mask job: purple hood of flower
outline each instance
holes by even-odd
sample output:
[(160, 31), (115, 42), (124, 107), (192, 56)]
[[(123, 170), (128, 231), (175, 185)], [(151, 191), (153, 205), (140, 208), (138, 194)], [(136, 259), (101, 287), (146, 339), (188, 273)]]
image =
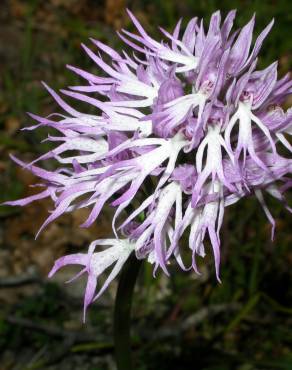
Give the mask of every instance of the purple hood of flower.
[[(144, 258), (154, 265), (154, 271), (160, 268), (168, 275), (170, 263), (175, 260), (184, 271), (193, 268), (198, 274), (197, 255), (205, 257), (204, 241), (209, 237), (213, 250), (216, 274), (219, 281), (220, 251), (220, 234), (225, 208), (246, 196), (255, 195), (274, 228), (274, 220), (264, 200), (263, 190), (278, 199), (290, 210), (285, 201), (284, 192), (291, 184), (291, 145), (287, 137), (292, 134), (292, 121), (291, 108), (286, 112), (280, 106), (291, 92), (292, 84), (289, 74), (278, 80), (276, 61), (261, 71), (257, 69), (257, 58), (265, 38), (272, 28), (273, 20), (259, 35), (251, 49), (255, 16), (240, 30), (233, 31), (234, 11), (229, 12), (223, 21), (219, 11), (213, 14), (208, 28), (197, 18), (191, 19), (183, 31), (179, 21), (172, 34), (162, 29), (164, 40), (159, 43), (149, 35), (132, 13), (127, 11), (137, 30), (135, 34), (122, 29), (118, 36), (134, 51), (133, 55), (118, 52), (97, 40), (92, 40), (96, 52), (83, 45), (83, 49), (101, 71), (101, 77), (72, 66), (67, 67), (83, 79), (84, 84), (61, 90), (62, 95), (72, 100), (82, 101), (97, 111), (94, 115), (78, 111), (48, 86), (43, 84), (63, 111), (44, 118), (34, 114), (29, 115), (38, 123), (25, 129), (30, 130), (46, 126), (55, 130), (56, 134), (46, 139), (57, 144), (54, 149), (27, 164), (13, 157), (17, 164), (39, 177), (42, 182), (42, 192), (24, 199), (6, 202), (6, 204), (23, 206), (33, 201), (50, 197), (55, 206), (39, 231), (63, 214), (85, 207), (89, 212), (81, 227), (88, 227), (96, 221), (106, 203), (116, 208), (112, 223), (115, 239), (98, 240), (92, 243), (88, 252), (65, 256), (57, 260), (49, 276), (53, 276), (58, 269), (68, 264), (83, 265), (81, 272), (89, 274), (84, 303), (84, 309), (101, 294), (118, 273), (131, 252), (135, 251), (137, 258)], [(181, 253), (184, 247), (180, 239), (187, 233), (192, 257), (191, 266), (185, 266)], [(99, 293), (95, 293), (98, 276), (114, 263), (113, 269)], [(50, 171), (40, 167), (37, 163), (55, 159), (59, 168)], [(97, 245), (111, 247), (98, 252), (93, 251)], [(279, 148), (284, 152), (285, 156), (279, 154)]]

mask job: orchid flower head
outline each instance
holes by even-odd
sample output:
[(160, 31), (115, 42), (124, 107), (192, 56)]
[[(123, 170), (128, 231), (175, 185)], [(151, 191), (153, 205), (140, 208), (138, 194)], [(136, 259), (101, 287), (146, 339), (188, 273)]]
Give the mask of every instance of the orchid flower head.
[[(254, 195), (261, 205), (274, 230), (275, 222), (265, 200), (265, 194), (272, 195), (291, 211), (285, 199), (285, 192), (291, 185), (291, 145), (288, 137), (292, 134), (292, 108), (285, 111), (282, 105), (292, 91), (292, 81), (289, 75), (279, 78), (277, 61), (262, 69), (257, 67), (261, 48), (273, 25), (274, 20), (254, 39), (255, 15), (239, 31), (233, 28), (236, 13), (233, 9), (223, 18), (219, 10), (213, 14), (208, 27), (197, 17), (190, 20), (184, 28), (180, 20), (171, 33), (161, 28), (162, 40), (157, 40), (149, 35), (132, 12), (127, 12), (137, 31), (122, 30), (117, 34), (133, 53), (119, 52), (99, 41), (91, 38), (91, 47), (82, 45), (84, 51), (99, 71), (97, 75), (74, 66), (66, 66), (82, 80), (81, 84), (62, 89), (59, 94), (44, 83), (45, 87), (62, 111), (45, 117), (34, 114), (29, 115), (36, 123), (25, 130), (33, 130), (44, 126), (55, 132), (45, 140), (53, 143), (54, 148), (28, 164), (12, 156), (17, 164), (40, 179), (41, 191), (37, 194), (5, 204), (24, 206), (36, 200), (51, 198), (54, 206), (39, 232), (62, 215), (83, 208), (89, 212), (81, 227), (90, 227), (100, 216), (106, 203), (114, 208), (112, 226), (114, 238), (94, 241), (87, 252), (67, 255), (58, 259), (50, 273), (50, 277), (66, 265), (76, 264), (82, 266), (80, 274), (88, 274), (84, 301), (84, 315), (89, 304), (98, 298), (116, 276), (131, 253), (153, 264), (154, 272), (161, 270), (168, 275), (171, 271), (171, 264), (176, 261), (183, 270), (193, 269), (196, 273), (200, 273), (199, 259), (207, 255), (206, 240), (209, 239), (214, 256), (216, 276), (220, 282), (220, 232), (226, 207), (245, 197)], [(97, 280), (113, 264), (113, 268), (102, 288), (96, 294)], [(74, 101), (84, 102), (82, 112), (74, 108)], [(191, 263), (187, 264), (184, 257), (187, 251), (191, 251)], [(47, 161), (55, 161), (55, 166), (45, 166)], [(188, 240), (186, 249), (183, 240)]]

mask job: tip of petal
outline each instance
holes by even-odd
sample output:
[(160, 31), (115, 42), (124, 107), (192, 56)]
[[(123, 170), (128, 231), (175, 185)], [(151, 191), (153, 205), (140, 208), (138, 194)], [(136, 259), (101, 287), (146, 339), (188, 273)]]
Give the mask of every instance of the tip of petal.
[(41, 83), (49, 92), (51, 89), (47, 84), (46, 82), (42, 80)]
[(65, 65), (67, 69), (74, 71), (75, 68), (77, 68), (69, 64), (67, 64)]
[(127, 14), (131, 17), (135, 17), (134, 16), (133, 14), (129, 8), (126, 8), (126, 10)]
[(273, 26), (275, 22), (275, 18), (272, 18), (272, 19), (268, 25), (269, 28), (273, 28), (271, 27)]
[(86, 51), (90, 51), (90, 49), (83, 43), (80, 44), (82, 48)]
[(48, 278), (52, 278), (57, 271), (65, 264), (63, 262), (62, 264), (62, 259), (57, 259), (59, 260), (55, 261), (54, 265), (48, 274)]
[(84, 304), (83, 315), (83, 321), (82, 319), (83, 323), (84, 325), (86, 322), (86, 313), (88, 305), (85, 306)]

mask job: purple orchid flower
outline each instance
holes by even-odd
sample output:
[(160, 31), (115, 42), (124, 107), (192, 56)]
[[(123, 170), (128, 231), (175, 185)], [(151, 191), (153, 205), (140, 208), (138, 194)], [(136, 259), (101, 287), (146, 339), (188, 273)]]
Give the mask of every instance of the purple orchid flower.
[[(79, 277), (84, 273), (88, 273), (88, 278), (84, 300), (84, 322), (85, 320), (86, 310), (89, 304), (95, 300), (101, 295), (111, 282), (118, 274), (131, 252), (135, 249), (135, 245), (126, 239), (121, 240), (111, 239), (106, 239), (102, 240), (97, 240), (91, 243), (87, 253), (81, 253), (73, 254), (62, 257), (55, 261), (55, 263), (48, 276), (51, 277), (62, 267), (66, 265), (81, 265), (85, 267), (74, 277), (67, 282), (69, 283)], [(97, 294), (95, 294), (98, 277), (109, 267), (115, 262), (115, 265), (102, 287)], [(99, 252), (94, 252), (96, 245), (111, 245), (111, 247)]]
[[(257, 70), (257, 58), (264, 40), (272, 28), (273, 20), (258, 36), (251, 51), (255, 16), (240, 30), (232, 30), (236, 12), (232, 10), (222, 22), (219, 10), (212, 16), (207, 30), (202, 20), (192, 18), (183, 32), (180, 20), (172, 33), (160, 29), (165, 39), (160, 42), (153, 39), (129, 10), (129, 15), (139, 34), (123, 30), (118, 34), (134, 52), (132, 56), (124, 52), (120, 53), (97, 40), (92, 40), (97, 53), (82, 44), (86, 53), (103, 72), (101, 77), (72, 66), (67, 67), (82, 78), (85, 84), (60, 90), (67, 98), (84, 102), (97, 111), (94, 115), (77, 111), (47, 85), (44, 85), (63, 111), (45, 117), (29, 114), (38, 123), (25, 129), (31, 130), (46, 126), (56, 131), (56, 136), (50, 136), (46, 139), (56, 144), (55, 148), (27, 165), (13, 156), (14, 161), (40, 178), (41, 193), (5, 204), (22, 206), (50, 196), (54, 204), (54, 208), (40, 230), (63, 214), (82, 208), (90, 210), (81, 227), (90, 227), (97, 219), (107, 202), (115, 208), (112, 226), (115, 239), (105, 239), (92, 242), (87, 253), (72, 254), (58, 259), (49, 275), (51, 277), (63, 266), (74, 264), (84, 266), (77, 277), (84, 273), (89, 274), (84, 301), (84, 315), (89, 304), (99, 297), (118, 273), (133, 250), (137, 257), (145, 259), (154, 266), (154, 273), (161, 268), (167, 275), (172, 261), (176, 261), (183, 270), (193, 269), (199, 274), (197, 256), (205, 257), (205, 239), (210, 238), (214, 256), (216, 275), (219, 282), (220, 252), (220, 230), (226, 208), (246, 196), (255, 195), (272, 225), (272, 238), (274, 233), (275, 221), (265, 201), (264, 191), (279, 200), (291, 212), (283, 194), (292, 184), (290, 176), (292, 168), (291, 147), (288, 136), (292, 134), (292, 119), (291, 108), (285, 112), (281, 106), (292, 90), (292, 81), (288, 75), (278, 80), (276, 62), (262, 70)], [(181, 241), (188, 232), (188, 247), (191, 251), (191, 264), (187, 267), (182, 258), (183, 245)], [(111, 264), (115, 266), (99, 292), (95, 292), (98, 278)], [(58, 165), (56, 170), (44, 170), (35, 163), (54, 159)], [(110, 247), (99, 252), (93, 252), (97, 245)], [(107, 64), (102, 55), (112, 60)], [(287, 154), (279, 155), (279, 147)]]

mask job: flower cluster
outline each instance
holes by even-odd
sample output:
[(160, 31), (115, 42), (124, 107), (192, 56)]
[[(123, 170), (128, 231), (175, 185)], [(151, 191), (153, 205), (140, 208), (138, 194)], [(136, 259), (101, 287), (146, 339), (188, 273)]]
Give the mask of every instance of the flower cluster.
[[(277, 61), (262, 70), (257, 70), (257, 57), (263, 42), (273, 25), (273, 21), (260, 33), (252, 47), (254, 17), (240, 30), (232, 31), (236, 11), (230, 11), (223, 21), (219, 11), (213, 13), (207, 30), (201, 20), (193, 18), (183, 30), (179, 21), (172, 34), (161, 28), (165, 40), (159, 43), (150, 37), (132, 13), (128, 12), (138, 32), (134, 34), (123, 29), (118, 36), (135, 52), (131, 55), (124, 51), (120, 54), (100, 41), (92, 40), (96, 53), (83, 44), (84, 51), (103, 72), (100, 77), (73, 66), (67, 66), (85, 81), (84, 85), (70, 87), (60, 93), (89, 105), (96, 111), (95, 115), (81, 112), (73, 108), (58, 94), (44, 84), (47, 90), (63, 110), (63, 114), (52, 114), (46, 117), (30, 114), (37, 124), (25, 129), (30, 130), (45, 126), (56, 130), (58, 136), (49, 136), (47, 140), (58, 143), (55, 148), (28, 164), (13, 158), (20, 165), (42, 179), (42, 191), (36, 195), (6, 204), (22, 206), (39, 199), (50, 197), (55, 206), (39, 231), (62, 214), (82, 208), (89, 209), (88, 217), (80, 227), (88, 227), (96, 221), (106, 202), (116, 208), (111, 225), (116, 238), (94, 241), (87, 252), (68, 255), (57, 260), (49, 276), (66, 264), (79, 264), (84, 267), (79, 274), (88, 273), (88, 280), (84, 302), (84, 309), (101, 294), (118, 273), (130, 254), (135, 251), (137, 258), (144, 258), (154, 265), (154, 273), (159, 267), (168, 275), (169, 264), (175, 260), (184, 271), (192, 268), (198, 273), (197, 256), (205, 256), (204, 240), (209, 239), (213, 250), (217, 280), (219, 280), (220, 250), (220, 232), (225, 208), (246, 196), (255, 194), (274, 228), (274, 220), (264, 200), (263, 190), (279, 200), (290, 210), (282, 194), (291, 184), (292, 159), (286, 158), (292, 150), (287, 136), (292, 134), (292, 109), (285, 111), (280, 107), (292, 90), (292, 82), (288, 75), (277, 80)], [(182, 259), (182, 238), (187, 234), (191, 254), (191, 267)], [(97, 279), (102, 272), (116, 263), (101, 289), (96, 293)], [(50, 159), (57, 161), (58, 169), (48, 171), (35, 164)], [(95, 253), (96, 245), (111, 246)], [(287, 154), (285, 158), (279, 151)]]

